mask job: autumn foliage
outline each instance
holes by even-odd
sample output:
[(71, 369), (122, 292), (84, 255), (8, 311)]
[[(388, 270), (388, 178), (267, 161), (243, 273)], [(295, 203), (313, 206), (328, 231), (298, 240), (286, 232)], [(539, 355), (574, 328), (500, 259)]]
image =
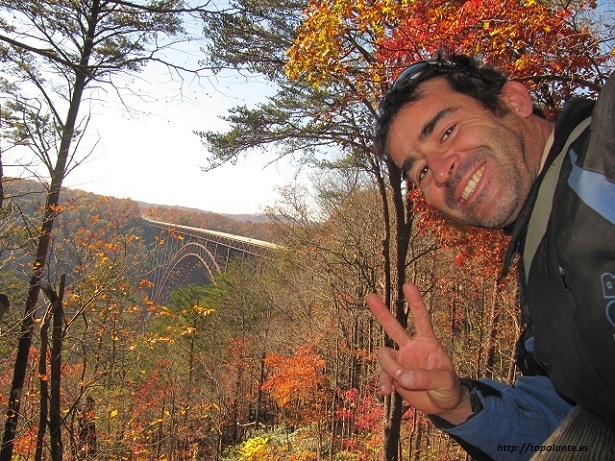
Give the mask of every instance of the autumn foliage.
[(416, 225), (419, 236), (428, 236), (434, 239), (440, 247), (450, 250), (454, 255), (454, 261), (462, 269), (466, 263), (481, 268), (485, 275), (492, 278), (497, 278), (501, 270), (504, 255), (510, 241), (509, 237), (501, 231), (474, 227), (461, 226), (448, 219), (427, 203), (425, 198), (419, 189), (413, 189), (408, 195), (409, 202), (417, 216)]
[(591, 33), (587, 11), (596, 6), (590, 2), (572, 2), (565, 8), (535, 0), (472, 0), (466, 1), (436, 0), (428, 2), (385, 0), (363, 2), (312, 0), (305, 11), (305, 20), (299, 30), (299, 35), (289, 52), (288, 73), (292, 78), (302, 77), (318, 86), (339, 79), (351, 82), (358, 90), (352, 97), (372, 99), (408, 65), (417, 60), (429, 58), (437, 51), (480, 56), (487, 64), (506, 70), (511, 77), (526, 80), (535, 90), (540, 103), (549, 109), (555, 109), (577, 89), (598, 88), (602, 77), (600, 67), (612, 58), (600, 49), (600, 39)]
[[(327, 109), (342, 116), (352, 106), (358, 113), (367, 106), (375, 118), (378, 100), (405, 67), (419, 60), (429, 59), (438, 53), (475, 55), (487, 65), (501, 69), (512, 78), (524, 82), (532, 91), (536, 104), (550, 118), (572, 94), (595, 95), (613, 63), (613, 53), (603, 46), (592, 21), (593, 2), (578, 1), (562, 4), (532, 0), (404, 1), (379, 0), (353, 2), (345, 0), (310, 0), (304, 11), (304, 20), (288, 53), (286, 73), (289, 78), (311, 84), (316, 91), (325, 88), (341, 96)], [(500, 233), (472, 228), (461, 228), (447, 221), (428, 205), (418, 191), (411, 191), (406, 198), (409, 205), (406, 211), (402, 204), (399, 174), (395, 175), (395, 166), (388, 162), (390, 187), (385, 194), (384, 226), (391, 230), (383, 245), (384, 262), (393, 261), (385, 270), (384, 292), (394, 314), (403, 323), (407, 319), (398, 295), (403, 281), (409, 279), (421, 286), (432, 307), (432, 319), (438, 335), (453, 356), (462, 376), (496, 376), (501, 379), (513, 379), (515, 372), (510, 349), (520, 328), (514, 281), (499, 279), (499, 271), (508, 239)], [(402, 405), (392, 397), (389, 408), (385, 407), (385, 458), (399, 459)], [(433, 437), (433, 431), (416, 417), (412, 423), (414, 445), (409, 451), (411, 459), (419, 458), (423, 436)], [(408, 241), (408, 253), (396, 251)], [(395, 208), (395, 219), (389, 218), (388, 207)]]
[(271, 354), (266, 358), (265, 363), (270, 369), (271, 375), (262, 385), (262, 389), (269, 392), (275, 400), (279, 407), (287, 413), (291, 424), (310, 424), (322, 417), (322, 410), (325, 406), (327, 397), (326, 392), (326, 377), (323, 372), (326, 362), (311, 348), (300, 346), (292, 357), (287, 358), (276, 354)]

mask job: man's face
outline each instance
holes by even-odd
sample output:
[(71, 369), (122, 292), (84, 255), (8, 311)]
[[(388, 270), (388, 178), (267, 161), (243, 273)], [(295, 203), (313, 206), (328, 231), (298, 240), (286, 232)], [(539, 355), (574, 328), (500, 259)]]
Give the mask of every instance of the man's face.
[(530, 138), (531, 130), (526, 118), (517, 115), (514, 99), (501, 98), (509, 113), (499, 118), (473, 98), (454, 91), (443, 78), (435, 78), (421, 84), (421, 98), (403, 107), (392, 122), (388, 139), (388, 150), (394, 162), (406, 171), (406, 179), (419, 187), (432, 205), (454, 220), (462, 223), (492, 228), (500, 228), (510, 224), (515, 220), (526, 199), (537, 172), (536, 160), (542, 153), (536, 153), (537, 145)]

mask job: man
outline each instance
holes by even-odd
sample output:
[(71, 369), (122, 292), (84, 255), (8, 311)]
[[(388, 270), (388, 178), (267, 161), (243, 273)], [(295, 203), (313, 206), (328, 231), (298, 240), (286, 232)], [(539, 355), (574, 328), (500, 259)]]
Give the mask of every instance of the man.
[(459, 378), (450, 357), (435, 338), (428, 313), (416, 286), (404, 286), (417, 334), (411, 339), (377, 296), (371, 295), (366, 302), (399, 349), (380, 349), (382, 394), (389, 395), (394, 388), (410, 405), (428, 414), (434, 423), (460, 442), (477, 459), (528, 459), (576, 403), (595, 413), (607, 424), (615, 427), (615, 134), (615, 80), (611, 78), (597, 103), (579, 99), (569, 101), (554, 124), (543, 117), (523, 84), (509, 80), (500, 72), (480, 67), (468, 57), (455, 56), (413, 64), (400, 75), (381, 103), (375, 138), (378, 153), (389, 156), (403, 171), (404, 179), (420, 188), (429, 202), (452, 219), (465, 224), (504, 229), (513, 234), (504, 272), (517, 252), (521, 253), (520, 277), (523, 316), (528, 326), (518, 345), (517, 363), (523, 373), (512, 386), (489, 380), (477, 381)]

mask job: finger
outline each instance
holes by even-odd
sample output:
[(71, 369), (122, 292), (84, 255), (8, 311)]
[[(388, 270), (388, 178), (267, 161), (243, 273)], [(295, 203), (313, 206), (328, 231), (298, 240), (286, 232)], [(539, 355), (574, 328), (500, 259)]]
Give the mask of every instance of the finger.
[[(426, 369), (413, 369), (415, 370), (405, 371), (395, 383), (395, 387), (400, 386), (405, 389), (418, 390), (446, 390), (455, 388), (455, 375), (452, 371), (444, 369), (424, 370)], [(407, 379), (406, 374), (411, 374), (412, 379)]]
[(393, 381), (390, 375), (383, 370), (379, 374), (380, 386), (380, 393), (385, 396), (391, 395), (393, 388)]
[(379, 322), (388, 336), (401, 347), (403, 345), (411, 341), (411, 340), (403, 327), (391, 313), (381, 299), (376, 294), (372, 294), (367, 297), (366, 302), (368, 306)]
[(406, 371), (397, 361), (397, 351), (384, 347), (377, 350), (377, 358), (382, 368), (381, 377), (381, 382), (386, 383), (386, 376), (388, 376), (388, 381), (391, 382), (398, 380)]
[(414, 284), (406, 283), (403, 287), (404, 294), (412, 315), (412, 319), (415, 326), (416, 336), (428, 336), (435, 337), (428, 310), (427, 309), (418, 289)]
[(382, 348), (377, 351), (377, 357), (382, 369), (380, 377), (382, 385), (398, 387), (409, 389), (414, 389), (414, 382), (413, 371), (404, 369), (397, 361), (397, 351), (389, 348)]

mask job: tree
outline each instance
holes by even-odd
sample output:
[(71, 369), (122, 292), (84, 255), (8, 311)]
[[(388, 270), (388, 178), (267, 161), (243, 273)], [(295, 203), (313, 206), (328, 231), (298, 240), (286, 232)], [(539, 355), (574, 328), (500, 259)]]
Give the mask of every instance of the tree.
[[(320, 176), (314, 186), (319, 213), (311, 216), (302, 202), (294, 196), (304, 197), (302, 193), (287, 193), (287, 205), (274, 210), (287, 234), (285, 245), (289, 254), (289, 268), (285, 271), (288, 282), (294, 289), (312, 318), (317, 319), (316, 330), (321, 332), (318, 338), (319, 353), (326, 362), (329, 392), (327, 413), (337, 416), (328, 420), (331, 455), (352, 444), (357, 448), (375, 442), (366, 426), (361, 424), (361, 413), (372, 407), (375, 384), (373, 378), (376, 372), (373, 354), (378, 342), (374, 320), (364, 306), (364, 300), (367, 294), (376, 290), (376, 285), (382, 278), (382, 252), (380, 243), (384, 235), (378, 189), (376, 184), (356, 172), (339, 169)], [(350, 409), (358, 402), (366, 403), (354, 411)], [(304, 326), (308, 322), (297, 318), (296, 323)]]
[[(454, 47), (454, 52), (474, 54), (479, 50), (490, 64), (519, 71), (514, 76), (526, 75), (533, 81), (536, 97), (547, 110), (554, 110), (577, 87), (595, 89), (603, 69), (600, 65), (608, 61), (608, 56), (600, 54), (599, 43), (587, 29), (578, 30), (568, 18), (576, 16), (568, 10), (547, 7), (538, 2), (498, 2), (494, 3), (471, 1), (463, 2), (461, 8), (465, 14), (459, 15), (460, 3), (447, 1), (396, 3), (386, 1), (361, 4), (315, 0), (310, 3), (296, 41), (289, 52), (290, 58), (287, 68), (290, 75), (312, 82), (317, 87), (337, 85), (339, 81), (349, 81), (359, 90), (353, 96), (355, 101), (372, 100), (387, 88), (382, 83), (393, 79), (406, 64), (429, 56), (437, 50)], [(396, 185), (398, 180), (395, 166), (387, 163), (396, 217), (396, 242), (403, 247), (396, 255), (399, 288), (406, 268), (404, 247), (410, 235), (406, 224), (412, 224), (404, 215)], [(385, 427), (385, 459), (397, 459), (402, 402), (395, 401)], [(405, 315), (399, 290), (391, 305), (401, 323), (405, 326)], [(557, 40), (563, 47), (555, 51), (558, 60), (553, 59), (553, 44)], [(499, 16), (492, 20), (495, 11)]]
[(190, 70), (173, 64), (164, 51), (185, 38), (181, 15), (203, 12), (204, 6), (190, 7), (182, 0), (173, 0), (168, 2), (101, 0), (21, 2), (2, 0), (0, 4), (0, 55), (3, 65), (2, 91), (8, 112), (5, 116), (5, 133), (14, 144), (24, 146), (40, 160), (50, 177), (43, 214), (40, 223), (18, 349), (0, 456), (3, 461), (10, 460), (17, 427), (21, 397), (33, 332), (36, 309), (41, 283), (45, 276), (46, 261), (58, 209), (63, 180), (68, 172), (82, 161), (78, 154), (79, 142), (87, 126), (88, 116), (80, 117), (82, 103), (90, 98), (96, 98), (96, 92), (108, 88), (120, 91), (116, 77), (142, 70), (147, 63), (155, 61), (168, 66), (170, 71)]
[(313, 348), (300, 346), (294, 355), (288, 358), (274, 354), (270, 354), (265, 361), (266, 365), (272, 370), (271, 375), (263, 384), (263, 389), (271, 393), (280, 407), (287, 413), (290, 425), (297, 425), (301, 423), (316, 423), (321, 419), (326, 400), (325, 385), (325, 377), (322, 371), (326, 363)]
[(190, 285), (181, 288), (171, 293), (171, 300), (173, 307), (177, 312), (186, 325), (179, 325), (184, 331), (177, 332), (182, 336), (186, 337), (189, 346), (188, 361), (188, 389), (192, 389), (194, 385), (194, 370), (196, 363), (196, 346), (198, 334), (199, 334), (206, 316), (210, 315), (214, 310), (207, 307), (207, 295), (208, 291), (206, 287), (202, 287)]

